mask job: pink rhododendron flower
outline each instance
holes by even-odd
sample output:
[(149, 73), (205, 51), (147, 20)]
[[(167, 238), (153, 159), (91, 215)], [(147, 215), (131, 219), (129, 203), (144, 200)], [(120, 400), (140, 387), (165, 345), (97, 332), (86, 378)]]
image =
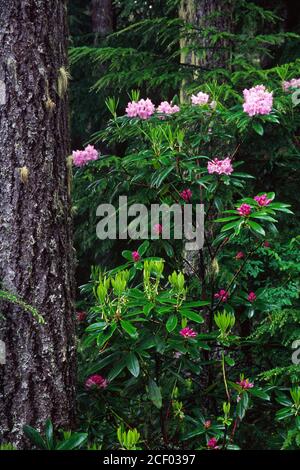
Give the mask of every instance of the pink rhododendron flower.
[(237, 253), (235, 257), (235, 259), (240, 260), (238, 259), (243, 259), (245, 256), (243, 252), (241, 251)]
[(249, 216), (251, 212), (251, 206), (248, 204), (243, 203), (237, 210), (239, 214), (239, 215), (244, 216)]
[(209, 429), (211, 426), (211, 420), (206, 420), (204, 423), (204, 425), (205, 429)]
[(273, 96), (272, 92), (267, 91), (264, 85), (258, 85), (252, 88), (243, 90), (244, 100), (245, 100), (243, 106), (244, 111), (250, 116), (261, 115), (269, 114), (271, 112), (273, 103)]
[(214, 297), (217, 299), (221, 300), (222, 302), (226, 302), (228, 300), (229, 296), (229, 292), (223, 289), (222, 289), (217, 293), (215, 293)]
[(270, 245), (269, 241), (265, 240), (267, 241), (264, 241), (263, 245), (265, 248), (269, 248), (270, 246)]
[(282, 84), (282, 87), (285, 92), (288, 92), (294, 90), (292, 89), (296, 89), (300, 88), (300, 78), (294, 78), (288, 81), (284, 81)]
[(138, 117), (142, 119), (147, 119), (152, 115), (153, 115), (155, 111), (155, 107), (151, 100), (148, 97), (146, 100), (142, 99), (137, 102), (134, 101), (127, 104), (126, 113), (128, 117)]
[(132, 257), (135, 263), (136, 262), (140, 260), (140, 256), (138, 252), (139, 251), (133, 251), (132, 253)]
[(105, 378), (98, 374), (94, 374), (87, 379), (85, 383), (86, 388), (90, 389), (95, 388), (100, 389), (104, 389), (108, 386), (108, 382)]
[(272, 199), (268, 199), (267, 196), (267, 194), (263, 194), (263, 195), (253, 197), (255, 198), (253, 199), (257, 202), (259, 206), (266, 206), (272, 202)]
[(213, 437), (209, 439), (207, 443), (207, 447), (210, 449), (218, 449), (217, 443), (217, 439), (214, 437)]
[(160, 235), (162, 232), (162, 225), (160, 224), (155, 224), (153, 227), (154, 232), (158, 235)]
[(231, 161), (229, 157), (226, 158), (220, 161), (217, 157), (213, 160), (208, 162), (207, 168), (209, 174), (213, 174), (215, 173), (220, 175), (225, 174), (225, 175), (229, 175), (233, 172), (233, 168), (231, 164)]
[(253, 302), (255, 301), (257, 297), (255, 293), (253, 292), (251, 292), (249, 293), (247, 298), (249, 302)]
[(80, 311), (81, 312), (77, 312), (76, 317), (76, 318), (78, 322), (83, 322), (86, 318), (87, 315), (86, 312)]
[(167, 101), (164, 101), (157, 107), (157, 111), (160, 113), (167, 114), (173, 114), (180, 111), (180, 109), (177, 105), (173, 105)]
[(254, 384), (249, 381), (249, 379), (243, 379), (238, 382), (236, 382), (237, 384), (241, 386), (242, 389), (246, 390), (254, 387)]
[(183, 190), (180, 194), (180, 195), (182, 198), (183, 199), (187, 202), (189, 202), (192, 197), (192, 191), (190, 189), (187, 189)]
[(186, 327), (182, 329), (181, 329), (179, 333), (181, 333), (179, 334), (185, 338), (192, 338), (197, 336), (197, 332), (195, 332), (192, 328)]
[(204, 105), (208, 103), (209, 99), (209, 95), (200, 91), (197, 95), (192, 94), (191, 100), (193, 105)]
[(98, 158), (98, 153), (96, 149), (92, 145), (88, 145), (84, 150), (77, 150), (72, 152), (73, 162), (74, 166), (80, 167), (85, 165), (90, 161), (97, 160)]

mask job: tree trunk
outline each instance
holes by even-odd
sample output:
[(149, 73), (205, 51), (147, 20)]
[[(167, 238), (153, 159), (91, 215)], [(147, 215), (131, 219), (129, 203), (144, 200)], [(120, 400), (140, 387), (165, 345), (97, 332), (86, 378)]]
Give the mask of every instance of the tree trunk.
[(0, 0), (0, 78), (6, 86), (6, 103), (0, 106), (0, 280), (4, 289), (17, 294), (36, 308), (44, 316), (46, 323), (38, 326), (30, 314), (11, 304), (1, 305), (0, 337), (6, 344), (6, 364), (0, 366), (0, 441), (11, 442), (22, 448), (26, 445), (22, 431), (24, 423), (40, 429), (47, 418), (51, 418), (55, 427), (69, 429), (74, 425), (75, 353), (73, 259), (72, 232), (66, 159), (69, 153), (69, 133), (66, 90), (67, 86), (66, 5), (64, 0), (51, 0), (51, 9), (49, 0)]
[(113, 15), (112, 0), (91, 0), (91, 5), (92, 9), (91, 13), (92, 17), (92, 28), (94, 33), (96, 33), (95, 42), (98, 43), (98, 37), (105, 37), (113, 31)]

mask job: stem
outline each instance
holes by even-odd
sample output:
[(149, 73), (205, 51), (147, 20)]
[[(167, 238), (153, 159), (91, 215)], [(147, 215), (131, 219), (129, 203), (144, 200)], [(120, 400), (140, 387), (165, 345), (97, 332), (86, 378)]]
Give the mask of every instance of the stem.
[(227, 398), (229, 403), (230, 401), (230, 396), (227, 381), (226, 374), (225, 363), (225, 359), (224, 352), (222, 352), (222, 369), (223, 379), (225, 387)]

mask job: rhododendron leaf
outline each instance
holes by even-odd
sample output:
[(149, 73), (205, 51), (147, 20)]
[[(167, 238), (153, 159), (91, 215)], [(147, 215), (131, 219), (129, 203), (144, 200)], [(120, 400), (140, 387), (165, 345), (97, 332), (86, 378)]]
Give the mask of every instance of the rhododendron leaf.
[(124, 250), (123, 252), (122, 250), (122, 256), (129, 261), (133, 261), (132, 252), (128, 250)]
[(265, 236), (265, 231), (262, 226), (255, 222), (249, 219), (248, 224), (253, 231), (263, 236)]
[(291, 416), (294, 416), (294, 412), (295, 413), (293, 408), (284, 408), (280, 410), (276, 413), (276, 419), (279, 420), (285, 419)]
[(138, 335), (136, 327), (129, 322), (130, 321), (124, 320), (122, 320), (120, 321), (122, 329), (128, 333), (132, 338), (136, 338)]
[(75, 433), (71, 435), (71, 437), (60, 444), (56, 447), (56, 450), (73, 450), (81, 446), (87, 441), (88, 435), (87, 433)]
[(243, 392), (241, 396), (240, 400), (237, 405), (236, 411), (238, 416), (241, 420), (244, 418), (246, 411), (248, 407), (249, 399), (248, 393), (247, 392)]
[(137, 251), (138, 251), (139, 255), (142, 256), (146, 253), (148, 249), (150, 244), (148, 240), (145, 240), (140, 246)]
[(248, 392), (252, 395), (256, 397), (260, 398), (264, 400), (270, 400), (270, 395), (269, 395), (263, 390), (259, 388), (255, 387), (248, 390)]
[(102, 347), (112, 336), (116, 328), (116, 324), (112, 324), (108, 330), (106, 333), (106, 331), (101, 333), (97, 336), (97, 345), (98, 347)]
[(255, 120), (252, 124), (252, 126), (255, 131), (255, 132), (261, 136), (264, 134), (264, 129), (261, 123), (256, 121)]
[(241, 218), (237, 215), (233, 216), (223, 218), (217, 219), (216, 218), (215, 222), (226, 222), (239, 219)]
[(52, 423), (50, 419), (47, 419), (45, 425), (45, 435), (48, 449), (53, 449), (54, 442), (53, 435), (53, 427)]
[(98, 323), (94, 323), (88, 326), (85, 331), (88, 333), (104, 331), (103, 330), (106, 326), (107, 328), (107, 323), (105, 322), (96, 322)]
[(128, 354), (126, 361), (127, 368), (131, 374), (135, 377), (138, 377), (140, 372), (140, 369), (139, 362), (136, 356), (133, 352), (132, 352)]
[(234, 221), (227, 224), (223, 227), (222, 226), (221, 232), (224, 232), (232, 229), (239, 226), (240, 222), (240, 220), (236, 220), (238, 221)]
[(125, 360), (120, 360), (111, 370), (108, 375), (107, 378), (109, 382), (113, 381), (123, 370), (126, 366), (126, 364)]
[(197, 323), (203, 323), (204, 321), (203, 317), (197, 313), (191, 310), (180, 309), (180, 314), (184, 317), (188, 318), (188, 319), (193, 321)]
[(193, 307), (197, 307), (210, 305), (210, 301), (202, 300), (198, 300), (200, 301), (184, 302), (183, 305), (184, 309), (186, 307), (188, 308)]
[(163, 244), (164, 249), (166, 253), (169, 257), (174, 257), (174, 251), (172, 245), (166, 241), (164, 241)]
[(149, 380), (148, 387), (148, 394), (149, 398), (155, 406), (159, 409), (161, 409), (162, 405), (162, 397), (160, 388), (153, 379), (150, 378)]
[(168, 332), (169, 332), (173, 331), (176, 327), (178, 322), (178, 319), (176, 315), (171, 315), (168, 319), (166, 324), (166, 328)]
[(182, 440), (186, 440), (203, 434), (206, 432), (206, 428), (205, 430), (204, 426), (202, 426), (188, 433), (182, 437)]
[(32, 427), (24, 424), (23, 431), (25, 435), (37, 448), (42, 449), (47, 449), (47, 447), (46, 443), (38, 431)]
[(250, 218), (252, 218), (264, 220), (276, 223), (277, 221), (277, 220), (268, 215), (259, 213), (254, 213), (250, 215)]

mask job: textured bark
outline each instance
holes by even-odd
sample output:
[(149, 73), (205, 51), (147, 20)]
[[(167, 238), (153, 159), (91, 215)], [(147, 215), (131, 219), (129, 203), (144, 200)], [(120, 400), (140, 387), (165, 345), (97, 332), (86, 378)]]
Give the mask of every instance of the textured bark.
[[(182, 0), (180, 6), (179, 13), (179, 17), (185, 20), (186, 23), (192, 24), (198, 29), (199, 33), (196, 39), (196, 45), (199, 46), (199, 51), (186, 53), (182, 53), (180, 62), (212, 69), (219, 67), (226, 67), (230, 54), (230, 43), (225, 39), (220, 40), (213, 46), (210, 35), (204, 31), (211, 29), (220, 32), (231, 32), (233, 27), (232, 13), (233, 7), (233, 1), (229, 0), (225, 2), (221, 0)], [(187, 42), (183, 37), (181, 46), (185, 46)]]
[(101, 37), (105, 37), (113, 31), (113, 15), (112, 0), (92, 0), (91, 4), (92, 6), (92, 24), (93, 32)]
[(3, 288), (19, 295), (43, 314), (46, 321), (46, 325), (38, 325), (29, 314), (10, 304), (1, 305), (0, 339), (5, 340), (7, 352), (6, 365), (0, 367), (0, 440), (14, 443), (22, 448), (25, 444), (22, 428), (25, 423), (40, 428), (47, 418), (51, 418), (55, 426), (67, 429), (72, 427), (74, 419), (75, 344), (73, 300), (74, 294), (72, 233), (66, 159), (69, 153), (69, 136), (65, 72), (67, 65), (66, 42), (66, 3), (62, 0), (0, 0), (0, 79), (6, 84), (6, 104), (0, 106), (0, 280)]

